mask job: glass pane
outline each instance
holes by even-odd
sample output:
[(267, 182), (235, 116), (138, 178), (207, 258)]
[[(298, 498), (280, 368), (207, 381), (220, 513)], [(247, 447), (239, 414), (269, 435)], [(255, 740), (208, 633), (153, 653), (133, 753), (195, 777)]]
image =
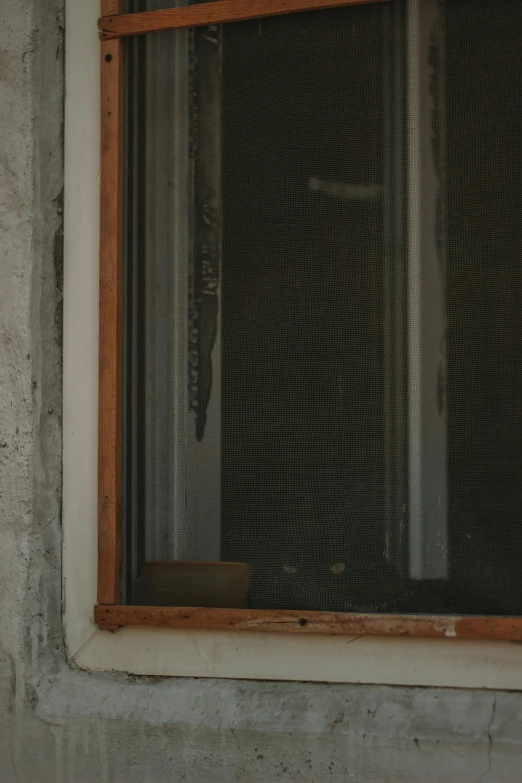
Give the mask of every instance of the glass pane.
[(124, 450), (125, 587), (129, 602), (367, 612), (520, 613), (522, 606), (520, 581), (522, 474), (522, 360), (520, 229), (517, 212), (521, 164), (518, 103), (521, 92), (522, 13), (516, 1), (409, 0), (296, 14), (208, 28), (152, 34), (127, 41), (127, 155)]
[[(146, 561), (215, 559), (220, 557), (220, 443), (219, 358), (212, 367), (210, 352), (221, 348), (212, 331), (218, 329), (217, 304), (221, 239), (220, 225), (220, 33), (203, 28), (197, 31), (169, 31), (134, 38), (127, 42), (126, 141), (127, 166), (126, 207), (126, 284), (124, 470), (125, 487), (123, 500), (127, 539), (126, 588), (132, 595), (134, 581)], [(204, 428), (205, 440), (195, 434)]]
[(386, 10), (378, 5), (275, 18), (227, 27), (224, 31), (223, 132), (223, 204), (224, 216), (222, 298), (222, 543), (224, 560), (247, 560), (254, 568), (251, 602), (260, 607), (350, 610), (377, 607), (380, 577), (391, 568), (383, 558), (386, 519), (384, 514), (386, 433), (385, 424), (384, 323), (385, 224), (383, 190), (385, 134), (385, 65), (387, 58)]
[(448, 474), (450, 529), (449, 548), (451, 554), (453, 591), (460, 604), (474, 611), (522, 613), (521, 557), (522, 553), (522, 274), (522, 226), (518, 215), (521, 201), (522, 150), (520, 145), (522, 118), (519, 108), (522, 97), (522, 6), (515, 0), (492, 3), (454, 0), (448, 4), (446, 24), (447, 180), (448, 426)]

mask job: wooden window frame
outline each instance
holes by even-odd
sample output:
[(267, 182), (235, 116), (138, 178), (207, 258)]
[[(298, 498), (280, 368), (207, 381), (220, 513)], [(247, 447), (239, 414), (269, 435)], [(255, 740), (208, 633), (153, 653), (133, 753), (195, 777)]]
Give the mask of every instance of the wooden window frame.
[(157, 11), (121, 14), (121, 0), (101, 0), (101, 17), (98, 23), (101, 42), (101, 124), (100, 239), (99, 358), (98, 491), (98, 592), (94, 615), (97, 627), (112, 630), (128, 625), (153, 626), (188, 629), (277, 632), (406, 636), (522, 641), (522, 617), (486, 616), (378, 615), (299, 611), (133, 606), (120, 604), (121, 518), (121, 412), (122, 358), (122, 236), (123, 214), (123, 37), (163, 30), (217, 24), (296, 12), (388, 1), (384, 0), (224, 0)]

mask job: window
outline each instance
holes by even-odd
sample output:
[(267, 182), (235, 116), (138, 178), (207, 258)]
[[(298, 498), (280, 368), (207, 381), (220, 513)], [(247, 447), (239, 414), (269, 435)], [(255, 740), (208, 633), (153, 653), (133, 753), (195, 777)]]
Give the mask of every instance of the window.
[(518, 199), (521, 10), (512, 0), (494, 6), (486, 0), (264, 3), (219, 0), (181, 8), (131, 7), (102, 19), (102, 220), (99, 623), (102, 628), (137, 622), (185, 626), (383, 632), (520, 638), (521, 462), (521, 347)]

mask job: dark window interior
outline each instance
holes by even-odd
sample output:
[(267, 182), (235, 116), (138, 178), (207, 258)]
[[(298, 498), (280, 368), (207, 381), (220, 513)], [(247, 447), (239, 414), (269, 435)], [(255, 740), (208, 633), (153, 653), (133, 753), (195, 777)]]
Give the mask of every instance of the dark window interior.
[[(428, 0), (435, 9), (421, 41), (430, 85), (422, 95), (430, 118), (420, 141), (435, 170), (436, 212), (424, 231), (432, 231), (444, 296), (439, 416), (444, 420), (447, 498), (444, 504), (447, 568), (444, 578), (413, 578), (408, 570), (409, 534), (408, 399), (408, 208), (415, 195), (408, 191), (407, 3), (372, 4), (222, 25), (220, 98), (220, 297), (205, 300), (206, 240), (204, 155), (214, 136), (200, 116), (193, 172), (194, 285), (199, 306), (197, 412), (191, 411), (189, 438), (208, 443), (213, 424), (205, 414), (216, 383), (220, 383), (219, 455), (207, 465), (221, 479), (219, 554), (229, 591), (227, 605), (308, 610), (480, 614), (519, 614), (522, 610), (522, 263), (521, 185), (522, 9), (518, 0)], [(129, 602), (219, 605), (216, 571), (197, 571), (197, 592), (190, 593), (188, 570), (178, 582), (164, 575), (161, 590), (155, 586), (146, 549), (147, 528), (159, 523), (146, 499), (146, 468), (160, 455), (142, 412), (150, 380), (143, 298), (151, 279), (146, 260), (148, 191), (143, 159), (155, 154), (147, 124), (145, 37), (128, 46), (126, 334), (124, 452), (125, 585)], [(194, 72), (192, 110), (217, 99), (197, 77), (207, 55), (209, 31), (199, 30), (190, 39)], [(226, 579), (227, 562), (249, 564), (247, 588)], [(171, 406), (167, 385), (164, 397), (165, 411)], [(167, 413), (162, 431), (172, 426)]]

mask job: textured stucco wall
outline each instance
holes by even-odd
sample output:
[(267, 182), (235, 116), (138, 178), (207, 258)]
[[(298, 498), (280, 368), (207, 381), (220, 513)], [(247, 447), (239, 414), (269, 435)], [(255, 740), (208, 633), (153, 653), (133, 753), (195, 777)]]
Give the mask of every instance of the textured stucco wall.
[(152, 679), (88, 673), (71, 669), (65, 659), (61, 624), (60, 545), (61, 469), (61, 312), (62, 266), (61, 243), (62, 196), (63, 12), (61, 0), (0, 0), (0, 657), (0, 783), (99, 781), (268, 781), (273, 780), (444, 783), (512, 783), (522, 779), (522, 695), (474, 691), (203, 680)]

